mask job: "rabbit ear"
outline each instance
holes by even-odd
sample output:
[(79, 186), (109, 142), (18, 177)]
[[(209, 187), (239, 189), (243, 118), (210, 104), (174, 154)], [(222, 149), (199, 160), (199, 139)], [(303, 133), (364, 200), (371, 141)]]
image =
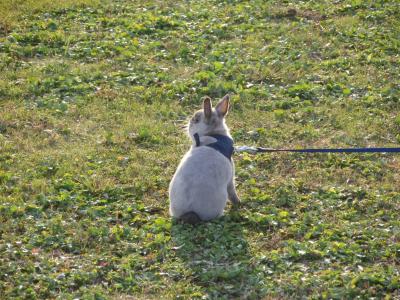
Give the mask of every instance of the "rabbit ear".
[(204, 114), (206, 118), (210, 118), (212, 114), (212, 106), (211, 99), (209, 97), (205, 97), (203, 101), (203, 106)]
[(228, 94), (227, 94), (220, 100), (216, 107), (216, 110), (218, 114), (220, 117), (224, 117), (228, 112), (229, 108), (229, 104), (230, 98)]

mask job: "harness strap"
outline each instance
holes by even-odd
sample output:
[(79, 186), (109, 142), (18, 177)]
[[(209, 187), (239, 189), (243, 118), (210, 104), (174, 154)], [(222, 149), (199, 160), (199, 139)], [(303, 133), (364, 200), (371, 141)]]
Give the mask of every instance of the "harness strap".
[(201, 146), (200, 145), (200, 138), (198, 134), (199, 133), (195, 133), (193, 136), (195, 140), (196, 146), (197, 147)]
[[(216, 142), (204, 145), (205, 146), (212, 148), (217, 151), (221, 153), (223, 155), (229, 160), (231, 160), (232, 155), (234, 151), (233, 142), (233, 141), (230, 137), (223, 135), (216, 134), (214, 135), (209, 135), (209, 136), (214, 138), (217, 140)], [(200, 147), (200, 138), (197, 132), (193, 136), (195, 140), (196, 147)]]

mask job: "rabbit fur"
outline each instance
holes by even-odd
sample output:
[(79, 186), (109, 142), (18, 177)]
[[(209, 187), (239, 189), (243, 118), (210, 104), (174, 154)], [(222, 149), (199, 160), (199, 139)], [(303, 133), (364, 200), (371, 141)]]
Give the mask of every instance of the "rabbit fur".
[[(170, 214), (174, 217), (193, 224), (198, 222), (211, 220), (222, 215), (228, 198), (234, 205), (238, 205), (240, 202), (235, 189), (234, 178), (234, 164), (232, 159), (228, 159), (222, 154), (214, 149), (205, 145), (215, 142), (215, 138), (210, 136), (215, 134), (227, 136), (231, 138), (225, 119), (229, 109), (229, 96), (227, 95), (219, 101), (215, 108), (212, 108), (211, 99), (206, 97), (203, 102), (203, 109), (195, 112), (188, 125), (188, 134), (192, 141), (192, 145), (189, 151), (184, 155), (170, 183), (169, 189), (170, 205)], [(199, 136), (201, 145), (197, 146), (194, 138), (196, 132)]]

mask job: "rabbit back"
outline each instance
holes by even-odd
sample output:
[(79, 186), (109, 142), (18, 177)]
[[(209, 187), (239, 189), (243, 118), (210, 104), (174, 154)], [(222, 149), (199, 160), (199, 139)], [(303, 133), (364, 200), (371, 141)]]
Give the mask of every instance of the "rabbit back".
[(170, 195), (170, 211), (171, 215), (178, 218), (184, 214), (190, 212), (194, 212), (203, 220), (210, 220), (222, 215), (228, 198), (227, 187), (233, 176), (233, 170), (231, 161), (227, 159), (224, 155), (209, 147), (203, 146), (199, 147), (192, 147), (190, 151), (183, 157), (171, 182), (169, 191)]

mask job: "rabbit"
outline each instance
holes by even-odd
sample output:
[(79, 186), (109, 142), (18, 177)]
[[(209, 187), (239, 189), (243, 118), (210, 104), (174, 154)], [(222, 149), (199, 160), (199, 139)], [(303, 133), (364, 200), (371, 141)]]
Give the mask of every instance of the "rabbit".
[(225, 122), (225, 117), (229, 111), (230, 101), (229, 95), (225, 95), (213, 109), (210, 97), (206, 97), (203, 102), (203, 109), (195, 112), (189, 122), (187, 132), (192, 142), (192, 146), (182, 159), (170, 183), (169, 189), (170, 207), (170, 212), (171, 216), (190, 224), (196, 224), (202, 221), (209, 221), (222, 215), (228, 199), (236, 206), (240, 204), (240, 200), (235, 190), (234, 173), (234, 164), (231, 157), (233, 150), (233, 141), (228, 128)]

